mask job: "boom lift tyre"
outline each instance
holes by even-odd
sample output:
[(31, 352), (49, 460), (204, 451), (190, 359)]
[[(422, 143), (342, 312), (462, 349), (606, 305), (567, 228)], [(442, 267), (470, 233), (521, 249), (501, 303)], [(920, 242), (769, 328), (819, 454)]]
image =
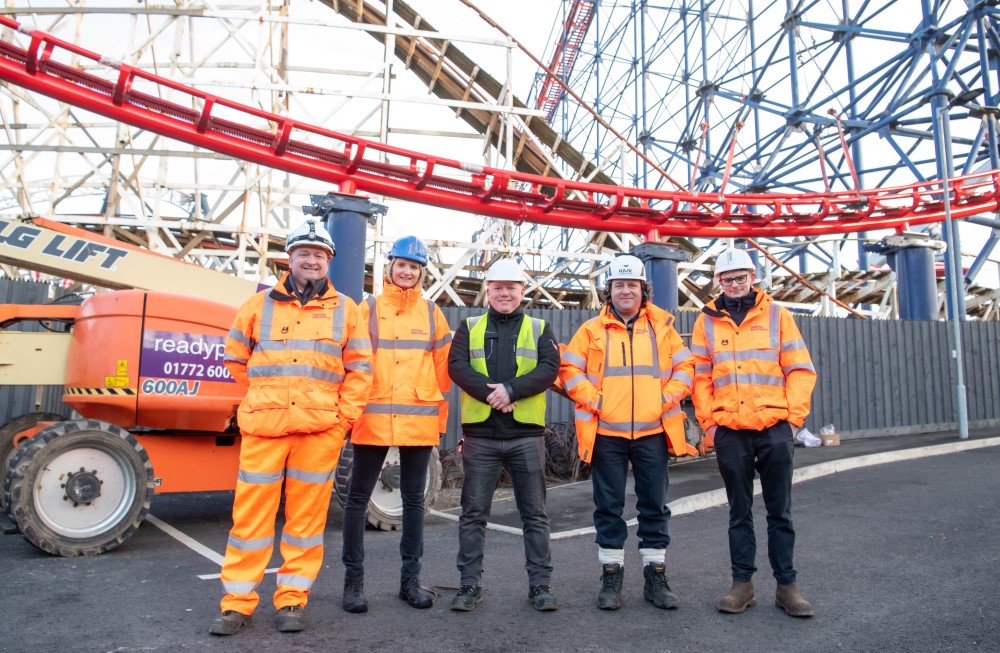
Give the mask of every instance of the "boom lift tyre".
[[(366, 517), (368, 523), (379, 530), (390, 531), (400, 529), (402, 525), (402, 501), (400, 491), (400, 456), (398, 447), (389, 447), (379, 478), (368, 505)], [(348, 442), (343, 447), (335, 472), (334, 493), (341, 507), (345, 505), (348, 493), (348, 483), (353, 461), (353, 445)], [(425, 489), (425, 511), (428, 510), (441, 488), (441, 466), (438, 448), (433, 446), (430, 458)]]
[[(21, 445), (16, 439), (18, 435), (37, 426), (41, 422), (58, 422), (64, 420), (65, 416), (47, 412), (35, 412), (22, 415), (9, 421), (0, 428), (0, 481), (6, 478), (11, 462)], [(0, 510), (6, 510), (7, 504), (4, 493), (0, 493)]]
[(154, 492), (153, 470), (147, 453), (130, 432), (109, 423), (85, 419), (66, 421), (47, 427), (26, 442), (12, 460), (4, 485), (4, 496), (14, 522), (29, 541), (43, 551), (60, 556), (96, 555), (114, 548), (130, 537), (147, 515)]

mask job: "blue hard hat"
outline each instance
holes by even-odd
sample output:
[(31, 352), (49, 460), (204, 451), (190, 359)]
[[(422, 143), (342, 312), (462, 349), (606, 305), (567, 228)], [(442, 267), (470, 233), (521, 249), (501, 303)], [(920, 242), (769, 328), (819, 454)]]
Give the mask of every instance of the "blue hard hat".
[(418, 263), (422, 266), (426, 266), (428, 262), (428, 254), (427, 249), (423, 242), (415, 236), (406, 236), (396, 240), (388, 254), (389, 259), (401, 258), (413, 261)]

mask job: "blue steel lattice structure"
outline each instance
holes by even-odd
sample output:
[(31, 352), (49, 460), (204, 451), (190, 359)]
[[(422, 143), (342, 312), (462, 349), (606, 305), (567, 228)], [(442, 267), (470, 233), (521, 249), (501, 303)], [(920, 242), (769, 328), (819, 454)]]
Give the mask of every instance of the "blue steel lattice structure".
[[(607, 173), (637, 187), (686, 189), (713, 192), (799, 192), (872, 188), (944, 177), (948, 148), (937, 146), (939, 109), (947, 116), (955, 175), (1000, 167), (997, 136), (999, 10), (993, 2), (886, 0), (862, 3), (777, 0), (673, 0), (666, 2), (628, 2), (597, 2), (586, 38), (580, 40), (573, 69), (560, 71), (566, 84), (591, 107), (583, 107), (565, 92), (552, 113), (551, 126), (593, 160), (604, 162)], [(804, 272), (811, 258), (823, 268), (837, 265), (840, 253), (791, 239), (763, 239), (759, 244), (777, 248), (779, 260), (796, 262)], [(568, 22), (578, 11), (579, 0), (565, 0), (545, 62), (567, 49)], [(968, 221), (992, 228), (963, 280), (973, 282), (998, 241), (996, 219), (985, 217)], [(649, 162), (626, 149), (592, 117), (590, 108), (640, 149)], [(869, 255), (859, 242), (856, 262), (862, 271), (869, 266)], [(531, 103), (543, 107), (537, 82)]]

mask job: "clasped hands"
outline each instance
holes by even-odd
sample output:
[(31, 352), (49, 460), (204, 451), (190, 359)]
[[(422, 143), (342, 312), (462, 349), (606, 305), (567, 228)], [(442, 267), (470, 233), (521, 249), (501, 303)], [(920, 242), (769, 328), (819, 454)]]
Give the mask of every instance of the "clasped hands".
[(500, 383), (488, 383), (486, 387), (494, 389), (488, 396), (486, 401), (491, 407), (504, 413), (509, 413), (513, 411), (516, 406), (516, 402), (511, 401), (510, 397), (504, 384)]

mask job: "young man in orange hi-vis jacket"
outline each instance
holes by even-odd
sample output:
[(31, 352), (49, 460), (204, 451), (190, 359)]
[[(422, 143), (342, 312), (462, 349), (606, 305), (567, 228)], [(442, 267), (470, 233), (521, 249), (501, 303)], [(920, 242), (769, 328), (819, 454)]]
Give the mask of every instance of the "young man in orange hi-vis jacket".
[(380, 479), (389, 471), (382, 468), (390, 447), (399, 447), (398, 490), (402, 503), (402, 532), (399, 550), (402, 558), (399, 597), (415, 608), (431, 608), (434, 594), (420, 587), (419, 578), (423, 549), (424, 503), (428, 466), (432, 452), (446, 429), (448, 413), (447, 395), (451, 385), (448, 373), (448, 355), (452, 338), (451, 330), (439, 306), (424, 297), (421, 286), (429, 259), (426, 245), (413, 235), (398, 239), (389, 250), (385, 281), (379, 298), (369, 297), (361, 305), (362, 320), (367, 324), (374, 357), (374, 382), (369, 401), (351, 434), (353, 460), (344, 512), (342, 560), (346, 569), (342, 608), (351, 613), (368, 612), (368, 602), (364, 592), (364, 534), (368, 504)]
[(759, 472), (768, 525), (768, 558), (777, 583), (776, 604), (793, 617), (812, 617), (814, 608), (799, 593), (793, 561), (795, 534), (791, 518), (791, 495), (794, 437), (808, 414), (816, 375), (810, 356), (790, 313), (762, 291), (754, 290), (755, 267), (747, 252), (730, 247), (717, 258), (715, 276), (723, 294), (706, 304), (694, 327), (691, 342), (696, 364), (693, 398), (697, 419), (714, 445), (729, 504), (729, 542), (733, 582), (730, 591), (718, 602), (719, 611), (738, 614), (756, 602), (751, 576), (755, 573), (756, 545), (752, 512), (754, 471)]
[(667, 463), (669, 450), (677, 456), (698, 454), (686, 441), (681, 400), (691, 393), (694, 362), (673, 326), (674, 316), (650, 302), (651, 291), (642, 262), (632, 255), (617, 257), (609, 267), (604, 305), (598, 316), (583, 323), (563, 353), (559, 379), (574, 402), (579, 457), (591, 464), (599, 563), (602, 567), (602, 582), (597, 601), (599, 609), (616, 610), (620, 607), (624, 572), (624, 544), (627, 538), (627, 526), (623, 516), (628, 469), (631, 462), (638, 508), (638, 547), (644, 563), (644, 598), (663, 610), (678, 608), (679, 600), (671, 590), (665, 572), (665, 553), (670, 541), (668, 529), (670, 510), (666, 501), (668, 485)]
[(209, 627), (213, 635), (233, 635), (247, 624), (260, 599), (256, 591), (273, 552), (275, 519), (284, 481), (285, 521), (279, 544), (283, 562), (279, 570), (273, 602), (277, 612), (277, 629), (284, 633), (304, 630), (304, 607), (323, 560), (323, 536), (337, 463), (346, 433), (362, 413), (372, 385), (372, 357), (368, 334), (356, 302), (333, 288), (326, 275), (336, 248), (327, 230), (310, 219), (288, 237), (289, 269), (272, 289), (257, 293), (240, 308), (226, 342), (225, 364), (236, 381), (249, 387), (237, 413), (242, 437), (239, 470), (233, 509), (233, 521), (221, 575), (225, 595), (221, 602), (222, 613)]

